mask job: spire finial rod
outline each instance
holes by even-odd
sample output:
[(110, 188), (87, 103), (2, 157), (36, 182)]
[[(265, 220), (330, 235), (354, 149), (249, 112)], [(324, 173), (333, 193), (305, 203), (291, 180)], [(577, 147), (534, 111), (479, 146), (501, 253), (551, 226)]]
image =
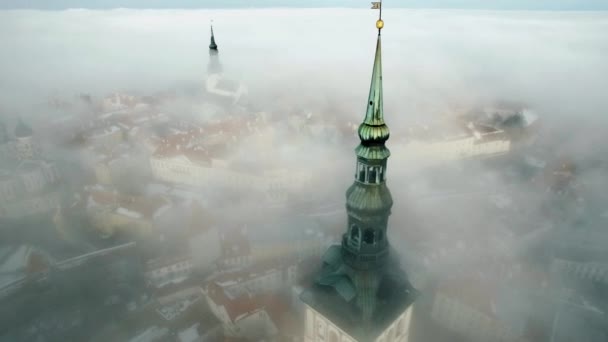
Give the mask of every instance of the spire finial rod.
[(376, 23), (376, 26), (378, 30), (378, 35), (382, 34), (381, 33), (381, 29), (384, 27), (384, 23), (381, 16), (382, 14), (382, 1), (378, 1), (376, 2), (372, 2), (372, 9), (378, 9), (379, 11), (379, 17)]

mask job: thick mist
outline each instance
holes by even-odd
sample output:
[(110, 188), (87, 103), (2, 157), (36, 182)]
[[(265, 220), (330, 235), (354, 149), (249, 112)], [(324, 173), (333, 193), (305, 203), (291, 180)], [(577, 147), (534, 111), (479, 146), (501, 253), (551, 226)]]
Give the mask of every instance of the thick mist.
[[(224, 73), (231, 78), (243, 80), (249, 87), (250, 102), (260, 111), (272, 112), (275, 118), (261, 134), (234, 152), (285, 169), (311, 172), (314, 186), (301, 191), (323, 201), (339, 203), (352, 180), (355, 162), (354, 147), (359, 143), (354, 133), (339, 141), (303, 138), (294, 144), (282, 133), (281, 114), (309, 110), (318, 121), (358, 124), (363, 119), (374, 54), (376, 13), (367, 9), (148, 10), (122, 9), (99, 11), (78, 9), (53, 12), (22, 10), (0, 11), (0, 118), (13, 123), (20, 117), (31, 123), (37, 133), (45, 129), (41, 123), (68, 113), (47, 106), (48, 99), (72, 99), (83, 92), (99, 99), (115, 91), (143, 96), (186, 89), (203, 89), (208, 61), (209, 25), (213, 23)], [(445, 120), (464, 108), (487, 105), (502, 101), (521, 103), (535, 111), (543, 122), (537, 145), (521, 153), (552, 165), (568, 159), (576, 163), (580, 194), (600, 212), (606, 186), (606, 170), (596, 165), (598, 160), (605, 162), (608, 133), (607, 99), (608, 79), (608, 14), (588, 12), (542, 12), (390, 9), (382, 13), (386, 24), (382, 34), (384, 113), (392, 134), (387, 147), (407, 137), (407, 129), (416, 123)], [(478, 267), (490, 258), (516, 263), (533, 249), (524, 234), (555, 223), (547, 211), (547, 184), (540, 180), (531, 181), (512, 170), (521, 162), (448, 164), (430, 169), (421, 168), (405, 156), (394, 152), (388, 162), (388, 182), (395, 202), (389, 224), (391, 243), (402, 254), (406, 268), (411, 262), (414, 285), (424, 287), (425, 279)], [(264, 220), (254, 194), (236, 194), (244, 200), (230, 207), (216, 207), (219, 220)], [(163, 104), (162, 111), (174, 118), (208, 115), (195, 97), (178, 98)], [(271, 211), (274, 216), (291, 215), (293, 208)], [(212, 204), (219, 195), (214, 194), (207, 197)], [(346, 230), (346, 211), (342, 219)]]
[[(72, 10), (58, 12), (6, 11), (1, 13), (3, 51), (1, 63), (3, 107), (9, 108), (33, 102), (52, 93), (63, 95), (86, 91), (103, 93), (121, 89), (147, 92), (165, 89), (179, 82), (199, 82), (203, 77), (207, 60), (208, 28), (212, 19), (215, 24), (222, 61), (231, 72), (244, 78), (262, 94), (271, 94), (281, 90), (296, 98), (327, 98), (351, 105), (353, 113), (366, 93), (372, 58), (374, 30), (368, 27), (375, 15), (372, 11), (352, 9), (258, 10), (140, 10), (118, 9), (106, 11)], [(592, 116), (603, 104), (602, 91), (606, 86), (604, 57), (608, 48), (604, 32), (608, 25), (604, 13), (520, 12), (503, 12), (394, 9), (385, 13), (386, 25), (383, 45), (387, 115), (394, 123), (433, 110), (443, 112), (446, 101), (473, 101), (480, 98), (512, 97), (553, 114)]]

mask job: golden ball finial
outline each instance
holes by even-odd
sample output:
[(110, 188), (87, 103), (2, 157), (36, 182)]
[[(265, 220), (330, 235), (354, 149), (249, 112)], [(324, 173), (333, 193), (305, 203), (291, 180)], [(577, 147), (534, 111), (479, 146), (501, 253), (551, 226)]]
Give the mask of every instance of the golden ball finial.
[(378, 30), (379, 28), (379, 30), (383, 28), (384, 27), (384, 23), (383, 20), (379, 19), (378, 21), (377, 19), (376, 26)]

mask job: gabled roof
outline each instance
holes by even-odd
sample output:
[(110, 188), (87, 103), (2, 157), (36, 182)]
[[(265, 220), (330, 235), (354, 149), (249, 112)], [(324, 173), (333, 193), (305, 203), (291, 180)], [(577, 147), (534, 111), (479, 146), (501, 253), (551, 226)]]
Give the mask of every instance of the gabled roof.
[(244, 294), (234, 298), (230, 298), (221, 287), (214, 283), (210, 283), (207, 287), (206, 291), (208, 296), (216, 305), (224, 307), (231, 321), (236, 322), (239, 318), (243, 318), (260, 309), (259, 302), (254, 297), (249, 294)]
[(149, 196), (145, 197), (141, 196), (129, 196), (104, 189), (93, 189), (86, 190), (87, 205), (90, 207), (101, 206), (116, 208), (116, 213), (127, 216), (131, 215), (134, 218), (138, 218), (153, 219), (171, 206), (171, 202), (163, 196), (157, 195)]
[(186, 132), (182, 132), (166, 137), (161, 140), (153, 154), (154, 157), (159, 158), (172, 158), (182, 156), (194, 163), (204, 164), (206, 165), (210, 163), (211, 159), (209, 151), (198, 143), (198, 139), (202, 136), (202, 129), (197, 130), (190, 130)]

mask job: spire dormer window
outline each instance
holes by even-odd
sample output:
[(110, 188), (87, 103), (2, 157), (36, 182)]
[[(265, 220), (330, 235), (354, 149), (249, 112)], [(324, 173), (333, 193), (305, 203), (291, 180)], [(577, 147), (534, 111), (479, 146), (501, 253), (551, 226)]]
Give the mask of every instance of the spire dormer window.
[(373, 184), (374, 184), (378, 183), (377, 178), (377, 167), (373, 166), (369, 167), (368, 168), (369, 172), (368, 173), (368, 183)]
[(356, 179), (361, 182), (365, 182), (366, 176), (366, 168), (364, 164), (358, 163)]
[(364, 231), (363, 238), (363, 242), (369, 245), (370, 245), (375, 243), (375, 234), (373, 229), (372, 228), (368, 228)]
[(350, 233), (351, 245), (358, 248), (360, 244), (361, 234), (361, 232), (358, 226), (357, 225), (353, 225), (352, 224)]

